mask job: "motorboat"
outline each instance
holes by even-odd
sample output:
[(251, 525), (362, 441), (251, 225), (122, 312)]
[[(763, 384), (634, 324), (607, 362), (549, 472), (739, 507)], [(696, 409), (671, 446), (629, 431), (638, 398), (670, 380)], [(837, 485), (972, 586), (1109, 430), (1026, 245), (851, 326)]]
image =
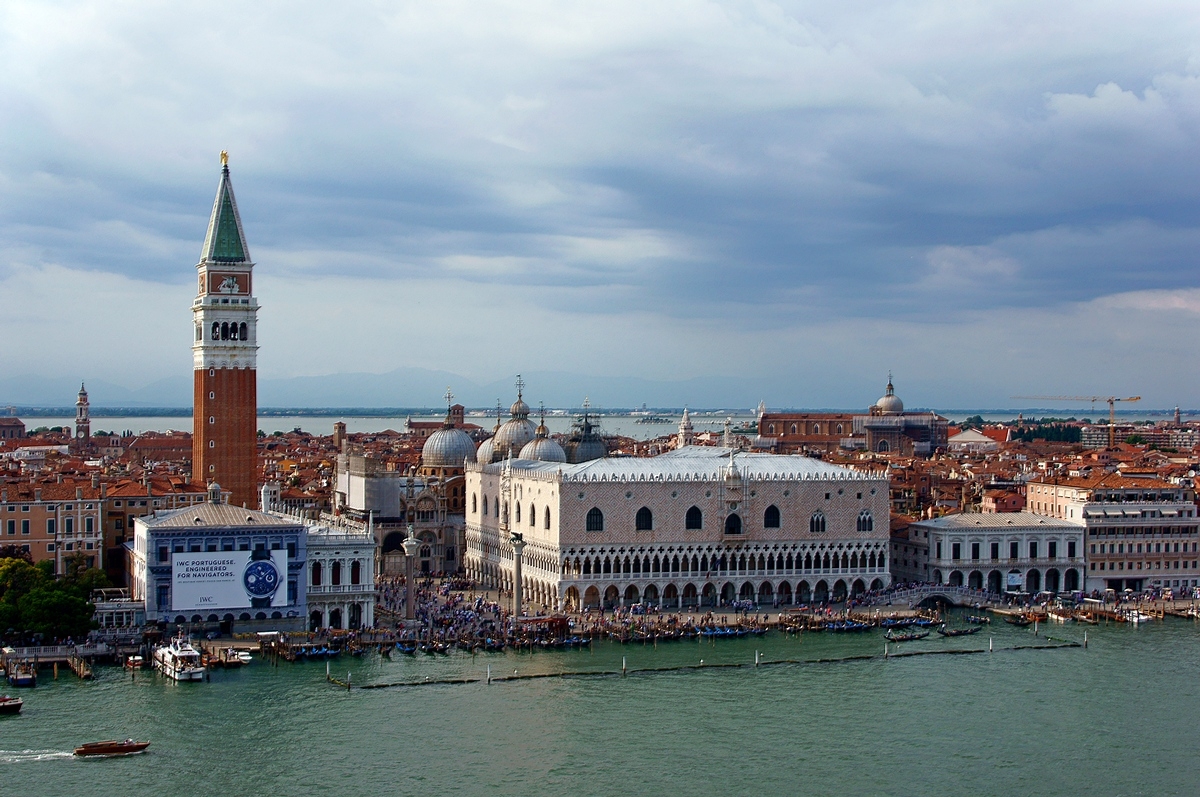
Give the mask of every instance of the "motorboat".
[(1034, 620), (1024, 615), (1014, 615), (1006, 618), (1005, 622), (1012, 625), (1020, 627), (1027, 627), (1033, 624)]
[(240, 660), (243, 665), (247, 665), (251, 663), (253, 659), (252, 655), (249, 651), (243, 650), (238, 650), (235, 657)]
[(0, 695), (0, 715), (10, 715), (19, 714), (23, 705), (23, 700), (17, 697), (13, 697), (6, 695)]
[(145, 752), (151, 742), (139, 742), (131, 738), (121, 741), (111, 740), (87, 743), (74, 749), (74, 755), (78, 757), (119, 757), (133, 755)]
[(904, 642), (915, 641), (929, 637), (930, 631), (917, 631), (896, 633), (890, 630), (884, 634), (886, 640), (890, 642)]
[(154, 668), (167, 677), (177, 681), (203, 681), (205, 671), (201, 663), (200, 653), (192, 645), (189, 640), (181, 635), (174, 638), (169, 644), (156, 647), (153, 654)]
[(124, 662), (124, 667), (127, 669), (141, 669), (146, 666), (144, 658), (140, 655), (131, 655), (126, 658)]

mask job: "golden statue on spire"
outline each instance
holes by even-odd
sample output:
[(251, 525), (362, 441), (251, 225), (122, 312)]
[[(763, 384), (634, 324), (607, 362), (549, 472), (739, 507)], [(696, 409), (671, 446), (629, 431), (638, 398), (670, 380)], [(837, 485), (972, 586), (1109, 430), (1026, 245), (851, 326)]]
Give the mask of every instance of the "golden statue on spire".
[(222, 167), (228, 165), (228, 153), (226, 150), (222, 150), (220, 154), (220, 159)]

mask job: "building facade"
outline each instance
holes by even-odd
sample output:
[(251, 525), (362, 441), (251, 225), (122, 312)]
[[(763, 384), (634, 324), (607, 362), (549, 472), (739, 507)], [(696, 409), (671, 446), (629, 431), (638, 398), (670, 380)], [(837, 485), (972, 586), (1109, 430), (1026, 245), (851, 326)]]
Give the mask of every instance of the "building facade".
[(514, 534), (523, 535), (522, 585), (529, 602), (551, 608), (611, 607), (639, 603), (684, 608), (725, 605), (740, 600), (772, 605), (836, 599), (889, 585), (887, 478), (826, 464), (806, 457), (737, 452), (726, 448), (688, 446), (651, 458), (602, 458), (578, 464), (513, 459), (467, 466), (466, 569), (476, 580), (493, 587), (514, 588)]
[(308, 630), (369, 628), (374, 626), (374, 611), (376, 600), (376, 586), (375, 571), (377, 543), (369, 527), (353, 523), (328, 523), (308, 526), (307, 535), (307, 590)]
[(358, 454), (340, 454), (337, 458), (333, 503), (333, 514), (372, 526), (379, 552), (378, 572), (386, 576), (401, 575), (405, 567), (402, 545), (411, 523), (414, 535), (421, 544), (415, 565), (421, 573), (456, 572), (460, 569), (464, 540), (464, 515), (452, 511), (452, 503), (465, 499), (452, 493), (464, 490), (462, 477), (447, 474), (448, 478), (420, 475), (415, 468), (405, 472), (387, 469), (379, 460)]
[(258, 305), (252, 293), (252, 263), (248, 250), (229, 175), (227, 157), (222, 152), (222, 172), (200, 260), (198, 264), (198, 293), (193, 303), (194, 329), (193, 355), (194, 377), (194, 409), (192, 449), (193, 479), (205, 483), (218, 482), (230, 492), (234, 506), (257, 507), (256, 324)]
[(134, 538), (130, 546), (132, 600), (145, 602), (147, 621), (178, 624), (220, 624), (221, 630), (303, 630), (306, 616), (306, 527), (298, 521), (222, 502), (218, 486), (214, 485), (204, 503), (134, 519)]
[(1032, 512), (1062, 519), (1081, 527), (1086, 534), (1087, 578), (1085, 588), (1089, 591), (1111, 589), (1140, 591), (1150, 587), (1175, 588), (1200, 586), (1200, 538), (1194, 489), (1151, 478), (1133, 478), (1116, 474), (1105, 474), (1094, 477), (1050, 479), (1029, 482), (1026, 489), (1027, 507)]
[(103, 500), (100, 488), (88, 483), (47, 483), (9, 482), (0, 485), (0, 544), (16, 546), (29, 554), (34, 562), (52, 561), (55, 574), (63, 574), (65, 561), (81, 555), (86, 567), (104, 567)]
[(1009, 592), (1037, 593), (1044, 590), (1054, 592), (1082, 589), (1085, 564), (1083, 531), (1078, 524), (1027, 512), (1003, 513), (959, 513), (911, 524), (910, 531), (918, 533), (923, 543), (927, 543), (928, 570), (934, 583), (983, 589), (997, 595)]

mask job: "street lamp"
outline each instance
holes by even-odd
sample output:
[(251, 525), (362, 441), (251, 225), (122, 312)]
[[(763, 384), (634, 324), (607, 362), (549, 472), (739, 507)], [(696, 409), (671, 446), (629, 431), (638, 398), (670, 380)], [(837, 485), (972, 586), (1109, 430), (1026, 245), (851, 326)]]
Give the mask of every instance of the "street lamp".
[(418, 555), (420, 544), (414, 535), (414, 526), (408, 523), (408, 536), (402, 544), (404, 550), (406, 567), (406, 581), (405, 620), (415, 620), (415, 613), (414, 609), (416, 588), (414, 577), (414, 559)]

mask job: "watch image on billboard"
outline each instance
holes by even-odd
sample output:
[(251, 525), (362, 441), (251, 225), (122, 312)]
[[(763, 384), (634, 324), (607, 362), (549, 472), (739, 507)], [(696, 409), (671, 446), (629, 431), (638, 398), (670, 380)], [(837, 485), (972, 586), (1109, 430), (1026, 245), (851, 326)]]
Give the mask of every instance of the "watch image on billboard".
[(287, 606), (287, 550), (265, 551), (183, 552), (174, 552), (172, 563), (172, 597), (170, 611), (177, 612), (276, 607)]

